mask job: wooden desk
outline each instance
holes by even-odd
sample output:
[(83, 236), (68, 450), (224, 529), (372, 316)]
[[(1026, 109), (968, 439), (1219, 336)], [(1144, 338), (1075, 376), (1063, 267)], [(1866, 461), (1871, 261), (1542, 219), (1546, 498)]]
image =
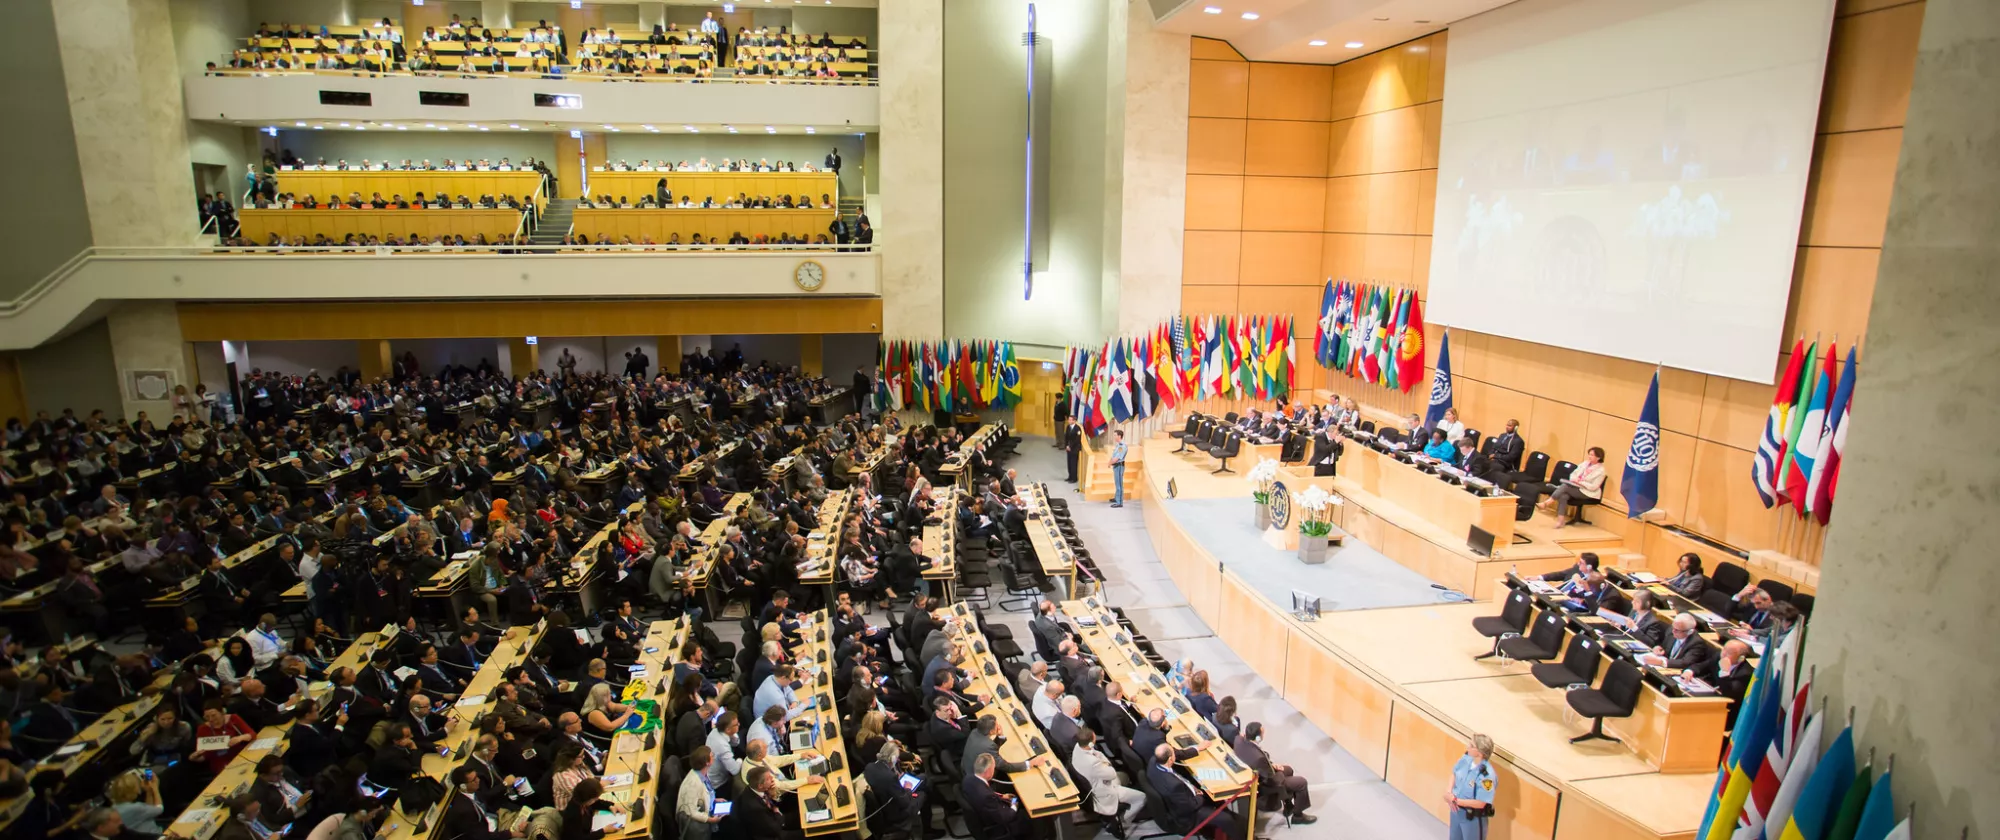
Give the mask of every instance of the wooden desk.
[(1494, 535), (1496, 546), (1506, 547), (1512, 540), (1517, 498), (1509, 493), (1496, 496), (1469, 494), (1464, 487), (1452, 484), (1350, 439), (1344, 447), (1336, 466), (1337, 476), (1351, 481), (1360, 489), (1404, 508), (1430, 521), (1448, 534), (1467, 535), (1470, 527), (1476, 526)]
[(844, 536), (844, 527), (853, 491), (831, 492), (822, 503), (818, 512), (819, 527), (809, 533), (803, 561), (800, 565), (798, 577), (801, 586), (824, 586), (826, 590), (825, 603), (834, 603), (837, 599), (837, 582), (840, 577), (838, 551)]
[[(623, 731), (614, 736), (604, 759), (603, 779), (625, 782), (605, 789), (607, 798), (625, 805), (629, 811), (625, 828), (605, 833), (607, 838), (636, 838), (648, 836), (656, 820), (672, 821), (672, 814), (658, 812), (664, 782), (659, 778), (675, 721), (663, 719), (652, 735), (652, 746), (648, 749), (645, 736)], [(652, 622), (640, 643), (641, 653), (637, 662), (647, 667), (643, 674), (634, 674), (620, 702), (629, 703), (640, 698), (657, 702), (661, 715), (665, 716), (672, 671), (678, 660), (678, 652), (688, 636), (685, 618)], [(665, 790), (666, 808), (672, 810), (677, 791)], [(639, 781), (643, 774), (649, 781)]]
[[(813, 679), (814, 708), (791, 719), (788, 731), (811, 731), (816, 727), (819, 734), (813, 750), (823, 756), (841, 755), (845, 763), (847, 751), (842, 738), (839, 707), (829, 680), (823, 684), (817, 679), (826, 668), (835, 667), (830, 644), (823, 633), (811, 632), (828, 621), (828, 613), (823, 609), (810, 614), (811, 622), (801, 624), (800, 661), (813, 663), (806, 670)], [(856, 830), (859, 826), (863, 796), (853, 789), (853, 776), (861, 769), (844, 764), (841, 769), (822, 772), (824, 783), (803, 785), (795, 792), (798, 815), (806, 836), (823, 836)], [(817, 821), (808, 819), (811, 800), (824, 796), (825, 818)], [(849, 790), (849, 804), (841, 806), (833, 792), (841, 788)], [(791, 766), (794, 774), (811, 771), (795, 763)]]
[[(994, 719), (1005, 742), (998, 748), (1001, 759), (1024, 764), (1039, 756), (1050, 760), (1041, 767), (1032, 767), (1006, 776), (1030, 817), (1041, 818), (1079, 810), (1081, 801), (1079, 788), (1063, 769), (1066, 763), (1051, 747), (1052, 739), (1032, 716), (1032, 699), (1019, 696), (991, 651), (991, 642), (980, 632), (969, 608), (962, 603), (937, 611), (937, 616), (957, 615), (964, 632), (956, 646), (967, 654), (965, 669), (972, 674), (967, 695), (992, 697), (977, 716)], [(1063, 779), (1057, 780), (1056, 772), (1063, 771)]]
[(349, 234), (373, 236), (386, 240), (390, 235), (405, 236), (414, 233), (433, 238), (448, 234), (471, 238), (483, 234), (491, 241), (500, 236), (511, 236), (522, 228), (523, 211), (503, 209), (385, 210), (361, 209), (267, 209), (245, 208), (238, 212), (243, 236), (260, 243), (274, 233), (285, 238), (323, 234), (337, 241)]
[[(246, 791), (254, 780), (256, 764), (266, 755), (283, 755), (292, 723), (288, 721), (261, 730), (208, 784), (194, 802), (201, 803), (224, 801)], [(199, 806), (187, 809), (167, 827), (166, 834), (185, 840), (208, 840), (231, 815), (227, 807)], [(329, 665), (328, 674), (341, 667), (357, 669), (365, 665), (374, 651), (392, 642), (395, 634), (370, 633), (361, 634)], [(312, 682), (305, 691), (309, 698), (319, 702), (332, 693), (334, 686), (329, 682)]]
[[(1168, 723), (1168, 743), (1180, 749), (1187, 740), (1198, 741), (1200, 753), (1183, 764), (1198, 773), (1205, 770), (1220, 773), (1220, 777), (1197, 780), (1212, 801), (1223, 802), (1236, 795), (1255, 791), (1255, 773), (1235, 759), (1232, 747), (1213, 737), (1213, 730), (1147, 661), (1097, 598), (1080, 601), (1064, 601), (1059, 605), (1083, 646), (1098, 658), (1108, 677), (1124, 686), (1127, 700), (1144, 716), (1157, 708), (1163, 712)], [(1245, 799), (1252, 811), (1248, 825), (1254, 825), (1254, 795)]]
[(579, 207), (574, 212), (574, 231), (594, 239), (601, 234), (617, 244), (627, 237), (634, 243), (641, 243), (649, 236), (655, 244), (664, 243), (677, 234), (682, 244), (690, 244), (694, 235), (699, 234), (705, 241), (726, 243), (737, 232), (754, 240), (758, 236), (775, 237), (781, 234), (810, 237), (826, 233), (837, 215), (837, 210), (799, 209), (600, 209)]
[(985, 424), (965, 439), (957, 451), (948, 456), (945, 462), (938, 469), (940, 478), (948, 478), (961, 488), (971, 491), (971, 482), (978, 477), (968, 473), (964, 468), (964, 462), (974, 449), (988, 442), (1001, 431), (1001, 427), (993, 424)]
[[(767, 196), (774, 199), (780, 195), (805, 196), (816, 204), (823, 195), (835, 201), (839, 198), (838, 175), (832, 172), (790, 172), (654, 171), (626, 171), (608, 169), (594, 169), (588, 174), (589, 194), (595, 196), (629, 197), (634, 203), (643, 195), (654, 195), (659, 181), (664, 178), (675, 201), (686, 195), (698, 203), (707, 197), (719, 203), (740, 194), (754, 198)], [(825, 232), (828, 223), (824, 221), (809, 231), (815, 233)], [(827, 212), (829, 222), (833, 210)]]
[(278, 190), (302, 197), (312, 195), (322, 200), (336, 196), (344, 198), (358, 192), (365, 200), (378, 192), (387, 200), (398, 194), (411, 201), (418, 191), (431, 198), (441, 193), (453, 197), (464, 195), (475, 202), (483, 195), (511, 195), (524, 202), (534, 199), (538, 208), (545, 206), (547, 195), (541, 191), (543, 181), (540, 173), (532, 170), (499, 171), (417, 170), (386, 169), (380, 170), (331, 170), (281, 169), (277, 174)]
[(950, 488), (932, 488), (932, 495), (938, 520), (937, 524), (926, 523), (922, 529), (923, 551), (933, 559), (931, 566), (921, 571), (921, 577), (939, 590), (940, 603), (947, 605), (956, 602), (957, 573), (956, 568), (958, 520), (958, 495)]
[(1050, 507), (1044, 489), (1038, 484), (1019, 490), (1028, 513), (1025, 529), (1035, 553), (1043, 575), (1057, 581), (1066, 595), (1071, 591), (1076, 567), (1074, 557)]

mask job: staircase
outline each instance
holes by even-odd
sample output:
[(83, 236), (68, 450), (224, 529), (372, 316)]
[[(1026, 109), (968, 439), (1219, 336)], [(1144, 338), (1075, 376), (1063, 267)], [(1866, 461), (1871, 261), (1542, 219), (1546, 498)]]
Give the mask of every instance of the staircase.
[(560, 245), (571, 229), (574, 208), (576, 203), (575, 199), (551, 199), (547, 203), (536, 228), (529, 238), (530, 245)]
[(864, 198), (859, 195), (842, 195), (838, 200), (836, 206), (839, 217), (851, 225), (857, 222), (859, 217), (864, 212)]

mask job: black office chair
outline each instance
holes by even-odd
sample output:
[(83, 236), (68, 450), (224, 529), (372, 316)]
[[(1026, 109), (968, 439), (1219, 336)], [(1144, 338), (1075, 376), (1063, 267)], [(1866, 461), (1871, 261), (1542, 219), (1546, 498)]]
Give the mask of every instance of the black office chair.
[(1239, 419), (1239, 415), (1235, 411), (1225, 412), (1224, 419), (1224, 424), (1234, 424)]
[(1176, 453), (1185, 451), (1194, 439), (1201, 424), (1200, 414), (1189, 416), (1181, 432), (1169, 432), (1170, 437), (1181, 439), (1181, 446), (1175, 450)]
[(1587, 525), (1591, 524), (1584, 514), (1584, 508), (1601, 505), (1601, 499), (1579, 498), (1569, 505), (1573, 513), (1572, 524), (1580, 524)]
[(1530, 670), (1532, 675), (1545, 686), (1551, 688), (1565, 688), (1576, 685), (1588, 686), (1595, 678), (1603, 658), (1601, 644), (1586, 634), (1579, 633), (1572, 636), (1560, 663), (1544, 662), (1535, 663)]
[(1556, 462), (1550, 474), (1547, 483), (1553, 485), (1559, 485), (1572, 475), (1577, 468), (1575, 463), (1564, 460)]
[(1295, 463), (1305, 460), (1310, 437), (1288, 429), (1281, 439), (1281, 444), (1280, 462), (1285, 463)]
[(1511, 635), (1516, 636), (1526, 632), (1532, 613), (1532, 599), (1524, 592), (1512, 591), (1503, 605), (1502, 613), (1497, 616), (1477, 616), (1472, 619), (1473, 628), (1483, 636), (1494, 639), (1493, 649), (1488, 653), (1480, 655), (1474, 659), (1490, 658), (1500, 655), (1500, 638)]
[(1801, 593), (1796, 593), (1791, 597), (1790, 601), (1800, 612), (1803, 617), (1810, 617), (1816, 599), (1814, 595)]
[(1619, 739), (1604, 733), (1603, 725), (1605, 718), (1623, 718), (1632, 716), (1640, 695), (1642, 682), (1640, 669), (1628, 660), (1620, 658), (1612, 663), (1600, 688), (1580, 688), (1566, 693), (1565, 700), (1579, 715), (1593, 718), (1592, 731), (1570, 739), (1573, 744), (1588, 740), (1604, 740), (1618, 743)]
[(1374, 433), (1377, 427), (1374, 421), (1370, 420), (1361, 420), (1358, 424), (1359, 431)]
[(1711, 583), (1710, 590), (1721, 590), (1732, 597), (1750, 583), (1749, 575), (1746, 569), (1735, 563), (1724, 561), (1718, 563), (1710, 576)]
[(1758, 582), (1757, 586), (1768, 594), (1774, 603), (1786, 602), (1791, 600), (1795, 594), (1793, 587), (1787, 584), (1768, 578), (1762, 581)]
[(1698, 604), (1707, 610), (1725, 618), (1729, 617), (1734, 608), (1733, 592), (1712, 586), (1695, 599)]
[(1538, 483), (1546, 483), (1550, 459), (1546, 452), (1536, 451), (1529, 455), (1524, 467), (1520, 472), (1522, 480)]
[(1476, 448), (1481, 445), (1481, 441), (1483, 436), (1479, 430), (1473, 429), (1467, 429), (1464, 434), (1464, 438), (1469, 440), (1474, 444)]
[(1240, 436), (1231, 434), (1223, 444), (1210, 451), (1220, 460), (1220, 466), (1211, 474), (1235, 473), (1227, 467), (1229, 458), (1237, 456), (1240, 452), (1242, 441)]
[(1526, 636), (1513, 635), (1501, 637), (1497, 645), (1500, 652), (1506, 659), (1534, 662), (1540, 662), (1555, 658), (1560, 653), (1565, 627), (1565, 621), (1559, 610), (1545, 610)]

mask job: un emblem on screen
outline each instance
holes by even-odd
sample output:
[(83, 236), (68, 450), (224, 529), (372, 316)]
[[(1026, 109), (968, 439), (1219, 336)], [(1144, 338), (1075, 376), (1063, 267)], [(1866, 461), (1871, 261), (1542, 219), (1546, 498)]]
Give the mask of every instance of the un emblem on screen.
[(1288, 527), (1291, 510), (1291, 504), (1287, 488), (1282, 482), (1274, 483), (1268, 502), (1271, 526), (1281, 532)]
[(1627, 464), (1631, 468), (1649, 472), (1657, 467), (1658, 460), (1659, 429), (1653, 424), (1641, 422), (1637, 424), (1635, 434)]

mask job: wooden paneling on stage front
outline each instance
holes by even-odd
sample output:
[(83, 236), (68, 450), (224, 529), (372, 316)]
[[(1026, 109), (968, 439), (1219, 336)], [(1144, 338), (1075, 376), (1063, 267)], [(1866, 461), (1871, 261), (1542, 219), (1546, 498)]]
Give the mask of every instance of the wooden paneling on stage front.
[[(1499, 744), (1495, 764), (1500, 792), (1488, 837), (1497, 840), (1681, 840), (1695, 833), (1713, 776), (1708, 772), (1662, 774), (1624, 745), (1600, 742), (1572, 746), (1566, 739), (1584, 730), (1584, 721), (1566, 719), (1561, 692), (1542, 687), (1519, 666), (1472, 658), (1489, 647), (1469, 626), (1470, 618), (1495, 611), (1491, 603), (1461, 603), (1328, 613), (1318, 622), (1304, 624), (1227, 571), (1160, 503), (1142, 504), (1149, 541), (1192, 610), (1284, 698), (1378, 776), (1442, 819), (1450, 770), (1474, 731), (1492, 735)], [(1164, 499), (1169, 478), (1186, 498), (1248, 493), (1239, 476), (1209, 476), (1205, 465), (1163, 451), (1147, 453), (1155, 467), (1145, 474), (1155, 499)], [(1380, 543), (1368, 543), (1403, 561)], [(1392, 526), (1381, 533), (1406, 533)]]

